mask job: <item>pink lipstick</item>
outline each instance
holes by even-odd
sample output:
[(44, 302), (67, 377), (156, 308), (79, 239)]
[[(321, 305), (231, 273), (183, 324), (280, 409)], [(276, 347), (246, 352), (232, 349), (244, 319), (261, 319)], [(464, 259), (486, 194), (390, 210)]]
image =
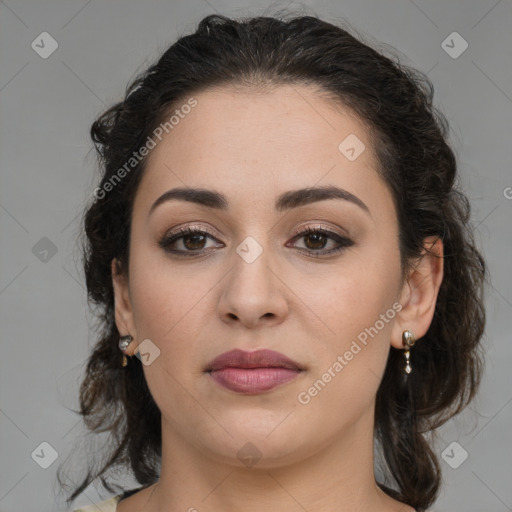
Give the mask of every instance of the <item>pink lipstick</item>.
[(205, 371), (209, 373), (214, 381), (226, 388), (239, 393), (248, 394), (257, 394), (271, 389), (291, 380), (303, 371), (299, 364), (282, 354), (271, 350), (263, 349), (250, 352), (238, 349), (234, 349), (220, 355), (207, 365)]

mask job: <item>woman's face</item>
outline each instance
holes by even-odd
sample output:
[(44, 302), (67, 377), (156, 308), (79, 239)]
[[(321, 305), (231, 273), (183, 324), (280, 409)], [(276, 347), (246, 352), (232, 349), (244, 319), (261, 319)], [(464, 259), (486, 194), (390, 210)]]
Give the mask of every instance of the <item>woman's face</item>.
[[(402, 289), (397, 220), (391, 193), (376, 171), (377, 164), (368, 131), (359, 119), (321, 97), (313, 88), (303, 86), (280, 86), (270, 92), (258, 93), (222, 87), (195, 95), (196, 107), (181, 109), (179, 119), (150, 153), (147, 167), (135, 198), (132, 219), (128, 281), (116, 280), (117, 327), (132, 334), (141, 347), (145, 376), (153, 397), (162, 414), (164, 439), (177, 439), (218, 461), (242, 464), (241, 448), (268, 467), (303, 459), (336, 442), (352, 439), (357, 427), (367, 425), (364, 436), (372, 434), (374, 401), (390, 348), (390, 340), (394, 339)], [(206, 371), (211, 360), (232, 349), (277, 351), (294, 361), (301, 371), (240, 369)], [(203, 203), (199, 193), (188, 201), (163, 195), (176, 188), (200, 189), (223, 197)], [(337, 197), (298, 193), (305, 188), (335, 187), (340, 190)], [(194, 233), (178, 236), (185, 227)], [(309, 228), (313, 233), (299, 234)]]

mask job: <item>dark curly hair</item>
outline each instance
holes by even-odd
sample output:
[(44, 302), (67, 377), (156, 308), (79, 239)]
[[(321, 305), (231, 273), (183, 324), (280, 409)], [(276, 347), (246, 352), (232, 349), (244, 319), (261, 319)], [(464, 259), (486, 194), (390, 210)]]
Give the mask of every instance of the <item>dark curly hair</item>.
[(105, 475), (114, 468), (130, 467), (137, 481), (145, 487), (157, 482), (161, 457), (161, 415), (147, 387), (140, 359), (133, 357), (126, 368), (120, 366), (119, 335), (114, 319), (114, 298), (110, 263), (117, 257), (122, 273), (128, 268), (132, 203), (147, 161), (144, 157), (114, 186), (108, 187), (116, 173), (177, 105), (196, 93), (217, 85), (268, 87), (284, 84), (312, 84), (359, 116), (370, 129), (379, 172), (391, 189), (398, 217), (402, 271), (409, 260), (422, 254), (425, 237), (441, 237), (444, 248), (444, 277), (438, 295), (434, 317), (424, 340), (414, 348), (415, 371), (404, 380), (402, 351), (391, 348), (385, 372), (376, 397), (375, 436), (385, 463), (385, 481), (378, 484), (386, 493), (422, 512), (434, 502), (441, 484), (441, 469), (427, 435), (463, 409), (476, 394), (481, 378), (483, 359), (480, 344), (485, 322), (483, 295), (486, 267), (473, 239), (468, 198), (456, 188), (457, 161), (448, 143), (448, 124), (443, 114), (433, 106), (433, 87), (426, 75), (401, 63), (399, 58), (384, 55), (345, 29), (312, 16), (233, 18), (211, 14), (200, 21), (195, 33), (181, 37), (152, 65), (128, 86), (124, 100), (112, 106), (93, 123), (90, 131), (102, 165), (101, 183), (84, 214), (85, 235), (82, 246), (88, 297), (100, 323), (98, 339), (89, 358), (80, 389), (80, 414), (91, 433), (106, 432), (109, 436), (109, 456), (96, 468), (89, 467), (87, 474), (68, 499), (68, 504), (99, 476), (104, 488), (114, 492)]

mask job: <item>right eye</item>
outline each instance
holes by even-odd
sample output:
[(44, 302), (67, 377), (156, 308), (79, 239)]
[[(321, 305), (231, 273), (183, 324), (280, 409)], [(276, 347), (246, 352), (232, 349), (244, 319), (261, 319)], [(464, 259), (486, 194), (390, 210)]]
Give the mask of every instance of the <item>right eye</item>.
[[(215, 240), (217, 240), (212, 234), (205, 230), (191, 227), (178, 229), (178, 232), (167, 234), (159, 241), (159, 246), (167, 252), (174, 255), (187, 257), (197, 255), (205, 252), (204, 245), (208, 238)], [(177, 249), (173, 247), (178, 242), (180, 242), (184, 249)]]

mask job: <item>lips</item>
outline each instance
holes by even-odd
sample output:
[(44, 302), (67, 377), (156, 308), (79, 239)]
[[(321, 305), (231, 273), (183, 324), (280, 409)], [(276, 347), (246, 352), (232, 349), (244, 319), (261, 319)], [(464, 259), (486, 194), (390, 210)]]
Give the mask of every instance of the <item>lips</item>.
[(232, 391), (245, 394), (257, 394), (274, 388), (297, 377), (303, 370), (299, 364), (279, 352), (264, 349), (251, 352), (235, 349), (220, 355), (210, 362), (205, 369), (216, 383)]
[(250, 352), (239, 349), (234, 349), (217, 356), (207, 367), (205, 371), (213, 371), (228, 367), (239, 368), (286, 368), (292, 370), (299, 371), (303, 369), (296, 363), (285, 355), (275, 351), (264, 349)]

